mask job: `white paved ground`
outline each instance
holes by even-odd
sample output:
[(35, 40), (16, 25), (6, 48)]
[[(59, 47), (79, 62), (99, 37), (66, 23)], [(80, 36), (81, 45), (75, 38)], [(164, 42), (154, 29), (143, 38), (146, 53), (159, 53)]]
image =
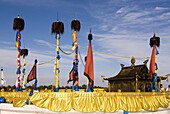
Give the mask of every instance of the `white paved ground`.
[[(103, 114), (103, 112), (99, 112), (87, 113), (75, 112), (77, 111), (72, 110), (68, 112), (57, 112), (49, 111), (48, 109), (42, 108), (37, 107), (33, 105), (25, 105), (25, 106), (20, 108), (16, 107), (12, 107), (14, 106), (12, 104), (2, 103), (0, 105), (0, 114), (58, 114), (56, 113), (65, 114), (79, 114), (77, 113), (81, 114), (79, 113), (84, 114)], [(170, 105), (169, 103), (169, 107), (165, 109), (161, 108), (158, 109), (160, 110), (153, 112), (144, 111), (144, 110), (140, 112), (134, 112), (132, 113), (132, 112), (128, 114), (144, 114), (144, 113), (147, 114), (147, 113), (152, 114), (150, 113), (155, 114), (170, 114)], [(110, 113), (111, 114), (123, 114), (123, 111), (121, 110), (118, 112), (114, 113)], [(106, 113), (106, 114), (110, 114), (108, 113)]]

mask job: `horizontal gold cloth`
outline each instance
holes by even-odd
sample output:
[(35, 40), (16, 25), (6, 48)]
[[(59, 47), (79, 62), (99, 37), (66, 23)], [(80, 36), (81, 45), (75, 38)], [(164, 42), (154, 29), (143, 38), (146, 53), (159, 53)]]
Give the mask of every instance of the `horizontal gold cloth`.
[(31, 96), (29, 96), (29, 92), (0, 92), (0, 97), (4, 97), (9, 100), (10, 102), (12, 98), (14, 108), (15, 107), (21, 107), (27, 104), (25, 104), (26, 99), (29, 99), (35, 106), (50, 109), (48, 110), (59, 112), (66, 112), (72, 110), (70, 109), (75, 109), (75, 111), (82, 112), (97, 112), (95, 111), (104, 112), (116, 112), (120, 110), (124, 110), (130, 112), (135, 112), (140, 111), (143, 109), (147, 111), (154, 111), (158, 110), (159, 107), (163, 108), (167, 108), (169, 104), (170, 100), (170, 92), (162, 92), (164, 93), (156, 92), (105, 92), (98, 92), (100, 93), (94, 92), (36, 92)]

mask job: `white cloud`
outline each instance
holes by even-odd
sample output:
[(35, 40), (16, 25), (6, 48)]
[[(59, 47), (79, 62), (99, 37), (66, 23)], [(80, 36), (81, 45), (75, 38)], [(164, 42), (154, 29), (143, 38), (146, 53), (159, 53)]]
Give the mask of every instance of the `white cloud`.
[(125, 9), (126, 8), (122, 8), (117, 11), (116, 10), (116, 14), (117, 12), (118, 14), (123, 12)]
[(157, 7), (159, 6), (155, 7), (155, 10), (168, 10), (170, 8), (162, 7)]
[(168, 19), (170, 18), (170, 12), (166, 12), (168, 13), (163, 13), (163, 14), (159, 16), (159, 19), (163, 20)]
[(2, 44), (9, 45), (14, 44), (12, 42), (2, 41), (1, 42)]
[(39, 45), (47, 46), (51, 48), (55, 47), (55, 45), (44, 40), (35, 39), (34, 41), (37, 42), (38, 46)]
[(123, 7), (116, 11), (116, 14), (120, 14), (118, 15), (129, 13), (127, 12), (136, 11), (137, 10), (137, 6), (129, 7), (130, 6), (126, 6), (124, 7)]
[(108, 30), (108, 25), (102, 25), (100, 28), (101, 30), (106, 31)]

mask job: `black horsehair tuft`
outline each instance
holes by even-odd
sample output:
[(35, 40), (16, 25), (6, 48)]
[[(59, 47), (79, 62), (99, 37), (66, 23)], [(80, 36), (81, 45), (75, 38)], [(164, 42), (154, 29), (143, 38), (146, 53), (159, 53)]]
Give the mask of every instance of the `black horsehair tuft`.
[(71, 23), (71, 29), (74, 29), (76, 31), (80, 31), (81, 25), (80, 26), (80, 21), (77, 20), (73, 20)]
[(21, 49), (21, 51), (20, 55), (23, 56), (23, 55), (26, 56), (28, 55), (28, 49)]
[(154, 32), (154, 36), (151, 38), (150, 39), (150, 46), (153, 47), (155, 45), (159, 47), (160, 45), (160, 37), (156, 37)]
[(91, 33), (91, 29), (90, 28), (90, 33), (88, 35), (88, 40), (92, 40), (93, 38)]
[(24, 28), (24, 26), (25, 24), (23, 19), (18, 17), (19, 18), (14, 18), (13, 26), (13, 30), (15, 30), (19, 29), (21, 32)]
[(56, 21), (58, 22), (53, 22), (52, 25), (51, 31), (52, 35), (54, 33), (60, 34), (59, 33), (63, 34), (64, 32), (64, 24), (62, 22)]

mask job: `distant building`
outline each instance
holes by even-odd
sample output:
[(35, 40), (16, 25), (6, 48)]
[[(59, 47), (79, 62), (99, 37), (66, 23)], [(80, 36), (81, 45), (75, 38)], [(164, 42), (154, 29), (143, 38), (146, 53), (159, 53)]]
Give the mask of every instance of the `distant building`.
[[(136, 92), (139, 88), (141, 92), (148, 92), (150, 88), (147, 86), (150, 85), (152, 86), (151, 81), (150, 72), (147, 67), (147, 64), (148, 60), (147, 60), (143, 62), (144, 64), (139, 65), (135, 65), (135, 59), (136, 58), (132, 57), (131, 62), (132, 63), (131, 66), (124, 67), (124, 66), (122, 63), (121, 66), (122, 68), (120, 72), (115, 76), (107, 78), (107, 77), (102, 76), (102, 77), (104, 80), (108, 80), (108, 85), (110, 93), (111, 92), (116, 92), (120, 89), (123, 92)], [(157, 85), (159, 91), (160, 89), (160, 82), (161, 80), (165, 80), (168, 76), (158, 76), (157, 79)]]

